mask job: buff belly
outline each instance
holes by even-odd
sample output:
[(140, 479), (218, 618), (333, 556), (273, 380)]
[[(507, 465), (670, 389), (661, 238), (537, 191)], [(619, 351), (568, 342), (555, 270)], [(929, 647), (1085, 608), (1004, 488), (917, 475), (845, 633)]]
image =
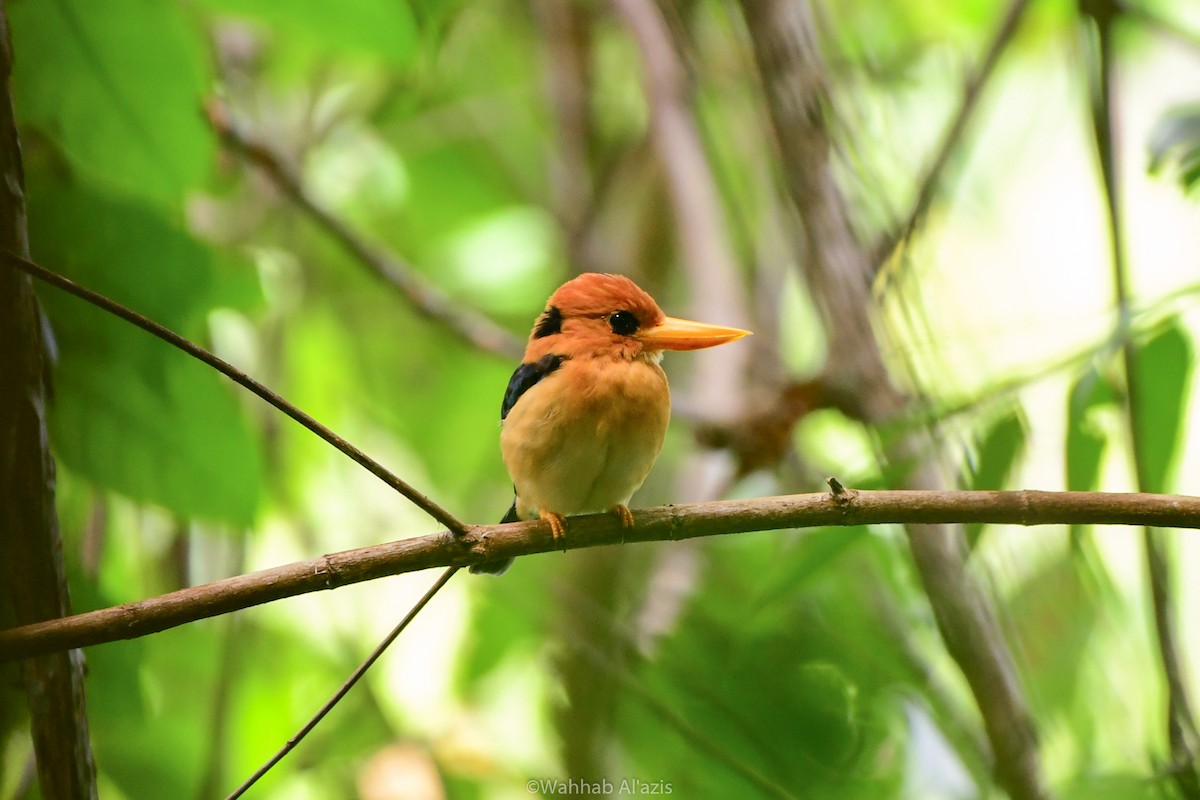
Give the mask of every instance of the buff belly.
[(503, 459), (516, 487), (518, 514), (523, 518), (535, 518), (540, 510), (569, 515), (607, 511), (619, 505), (627, 504), (650, 470), (662, 446), (669, 418), (669, 396), (665, 375), (657, 364), (641, 360), (617, 365), (568, 362), (527, 391), (509, 413), (500, 436)]

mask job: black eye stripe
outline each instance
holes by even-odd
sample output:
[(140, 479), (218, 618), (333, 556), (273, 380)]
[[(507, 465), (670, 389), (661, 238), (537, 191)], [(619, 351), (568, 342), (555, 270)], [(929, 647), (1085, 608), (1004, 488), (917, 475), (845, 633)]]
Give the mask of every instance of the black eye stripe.
[(618, 335), (629, 335), (637, 331), (639, 327), (638, 317), (628, 310), (622, 310), (609, 315), (608, 320), (611, 329)]
[(533, 338), (542, 338), (560, 333), (562, 328), (563, 316), (559, 308), (555, 306), (549, 306), (538, 318), (533, 334)]

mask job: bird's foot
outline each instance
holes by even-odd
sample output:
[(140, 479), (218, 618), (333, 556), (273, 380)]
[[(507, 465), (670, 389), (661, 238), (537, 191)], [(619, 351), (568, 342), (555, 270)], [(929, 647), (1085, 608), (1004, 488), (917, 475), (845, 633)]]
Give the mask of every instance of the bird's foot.
[(550, 525), (554, 543), (557, 545), (565, 542), (566, 530), (565, 516), (554, 512), (544, 511), (539, 511), (539, 518)]
[(633, 528), (635, 524), (633, 514), (627, 506), (623, 504), (619, 504), (612, 509), (613, 513), (617, 514), (621, 522), (623, 528)]

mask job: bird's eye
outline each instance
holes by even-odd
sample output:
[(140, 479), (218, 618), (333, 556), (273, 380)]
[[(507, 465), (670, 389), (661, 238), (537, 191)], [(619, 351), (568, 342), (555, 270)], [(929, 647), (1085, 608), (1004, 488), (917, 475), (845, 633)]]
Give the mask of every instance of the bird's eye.
[(619, 335), (629, 335), (637, 331), (639, 324), (636, 316), (632, 312), (625, 310), (613, 313), (608, 317), (608, 321), (613, 332)]

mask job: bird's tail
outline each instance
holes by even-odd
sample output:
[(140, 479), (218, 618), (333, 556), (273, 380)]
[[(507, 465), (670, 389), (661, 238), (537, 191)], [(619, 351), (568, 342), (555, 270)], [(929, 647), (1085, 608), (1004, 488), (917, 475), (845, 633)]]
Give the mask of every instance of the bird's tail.
[[(486, 574), (499, 575), (505, 572), (513, 562), (513, 558), (509, 558), (492, 561), (484, 562), (470, 566), (469, 571), (473, 574)], [(515, 498), (513, 504), (500, 522), (502, 524), (521, 521), (516, 509), (516, 501)]]

